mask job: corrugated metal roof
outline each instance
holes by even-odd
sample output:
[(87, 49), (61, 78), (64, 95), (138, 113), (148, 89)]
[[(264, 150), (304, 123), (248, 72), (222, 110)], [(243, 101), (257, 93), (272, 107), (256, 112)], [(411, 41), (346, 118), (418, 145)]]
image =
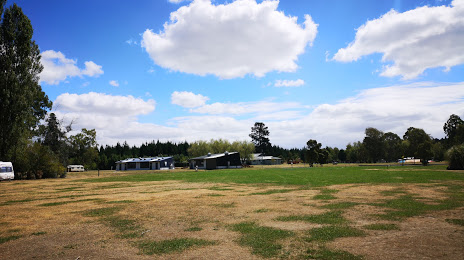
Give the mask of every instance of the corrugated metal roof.
[(172, 158), (173, 157), (149, 157), (145, 158), (129, 158), (115, 162), (118, 163), (123, 163), (140, 162), (156, 162)]
[[(217, 158), (220, 157), (225, 156), (225, 153), (222, 153), (218, 154), (210, 154), (194, 158), (190, 159), (192, 160), (209, 159)], [(239, 152), (228, 152), (229, 155), (234, 154)]]

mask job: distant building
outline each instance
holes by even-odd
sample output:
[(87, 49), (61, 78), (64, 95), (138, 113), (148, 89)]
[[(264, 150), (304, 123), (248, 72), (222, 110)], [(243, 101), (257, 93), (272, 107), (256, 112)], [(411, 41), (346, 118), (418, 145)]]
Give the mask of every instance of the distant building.
[(271, 156), (267, 156), (259, 153), (254, 153), (256, 154), (252, 154), (250, 161), (251, 165), (275, 165), (282, 164), (282, 159), (278, 157)]
[(219, 154), (209, 154), (202, 156), (190, 159), (190, 168), (194, 170), (197, 166), (199, 170), (200, 169), (205, 169), (209, 170), (214, 169), (237, 168), (241, 168), (242, 165), (240, 159), (240, 154), (237, 152), (226, 152)]
[(172, 157), (150, 157), (148, 158), (130, 158), (122, 160), (116, 162), (116, 170), (120, 171), (131, 170), (166, 170), (174, 168), (174, 161)]

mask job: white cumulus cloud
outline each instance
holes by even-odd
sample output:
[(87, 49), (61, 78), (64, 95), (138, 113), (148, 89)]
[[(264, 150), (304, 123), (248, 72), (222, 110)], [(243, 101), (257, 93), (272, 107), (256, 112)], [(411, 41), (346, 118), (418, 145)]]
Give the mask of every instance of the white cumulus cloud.
[(200, 75), (212, 74), (225, 79), (240, 77), (250, 74), (260, 77), (271, 71), (292, 72), (298, 68), (297, 62), (298, 56), (304, 53), (306, 47), (312, 45), (317, 33), (317, 26), (309, 15), (305, 15), (303, 25), (297, 24), (297, 17), (288, 16), (277, 10), (279, 1), (263, 1), (259, 4), (254, 0), (238, 0), (231, 3), (216, 5), (212, 4), (210, 0), (196, 0), (186, 6), (182, 6), (170, 15), (170, 21), (164, 24), (164, 30), (158, 33), (148, 29), (143, 33), (141, 45), (147, 52), (153, 61), (160, 66), (171, 70)]
[(200, 94), (195, 94), (191, 92), (184, 91), (180, 92), (178, 91), (174, 91), (171, 96), (171, 103), (174, 104), (187, 108), (191, 108), (198, 107), (204, 105), (207, 100), (209, 100), (209, 98)]
[(115, 80), (113, 80), (109, 81), (109, 83), (110, 85), (115, 87), (119, 87), (119, 82)]
[(88, 61), (84, 62), (85, 68), (81, 69), (76, 66), (76, 60), (66, 58), (63, 53), (50, 50), (48, 50), (41, 53), (41, 62), (44, 68), (40, 75), (40, 82), (44, 82), (51, 85), (56, 85), (68, 78), (78, 76), (83, 77), (81, 76), (97, 77), (104, 73), (102, 69), (102, 66), (98, 65), (92, 61)]
[(305, 84), (304, 80), (300, 79), (296, 79), (298, 80), (276, 80), (274, 84), (275, 87), (299, 87), (304, 85)]
[(151, 99), (147, 101), (131, 96), (115, 96), (102, 93), (91, 92), (84, 94), (73, 94), (65, 93), (58, 96), (54, 102), (54, 104), (60, 111), (67, 112), (75, 112), (91, 114), (99, 114), (108, 116), (112, 115), (118, 117), (133, 116), (143, 114), (147, 114), (155, 110), (155, 101)]
[(446, 70), (450, 70), (454, 66), (464, 64), (464, 17), (464, 0), (454, 0), (450, 6), (442, 6), (432, 7), (424, 6), (402, 13), (392, 10), (377, 19), (369, 21), (357, 29), (355, 40), (346, 47), (338, 50), (333, 59), (337, 61), (346, 62), (356, 61), (363, 56), (375, 53), (383, 53), (382, 61), (390, 64), (385, 65), (380, 75), (389, 77), (400, 76), (404, 79), (412, 79), (423, 73), (428, 68), (442, 67)]

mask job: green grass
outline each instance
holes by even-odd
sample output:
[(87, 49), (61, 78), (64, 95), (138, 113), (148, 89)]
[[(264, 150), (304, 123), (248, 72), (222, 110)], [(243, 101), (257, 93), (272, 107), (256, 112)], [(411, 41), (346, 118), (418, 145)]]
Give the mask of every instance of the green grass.
[(40, 231), (39, 232), (35, 232), (30, 235), (38, 236), (43, 235), (44, 235), (48, 232)]
[(270, 190), (262, 192), (251, 193), (250, 195), (267, 195), (281, 193), (287, 193), (295, 190), (293, 189), (273, 189), (271, 190)]
[(117, 230), (119, 233), (118, 237), (126, 239), (133, 238), (138, 238), (142, 236), (141, 226), (137, 224), (135, 220), (127, 219), (123, 218), (120, 216), (110, 216), (103, 219), (106, 224), (111, 227)]
[(196, 227), (191, 227), (187, 229), (183, 230), (185, 231), (190, 232), (195, 232), (203, 230), (201, 227), (198, 227), (194, 226)]
[(222, 191), (233, 190), (232, 188), (228, 188), (224, 187), (212, 186), (214, 187), (209, 187), (208, 190)]
[(397, 226), (399, 225), (393, 224), (377, 223), (375, 224), (365, 225), (364, 228), (370, 230), (399, 230), (401, 229)]
[(67, 201), (55, 202), (39, 204), (38, 206), (48, 207), (51, 206), (56, 206), (68, 204), (73, 203), (83, 202), (90, 201), (98, 201), (102, 199), (84, 199), (82, 200), (77, 200)]
[(238, 241), (240, 245), (245, 246), (251, 247), (253, 253), (265, 257), (274, 257), (278, 255), (282, 248), (282, 246), (276, 242), (280, 240), (294, 235), (293, 232), (269, 227), (265, 227), (259, 226), (252, 222), (243, 222), (231, 226), (232, 231), (240, 232), (242, 236)]
[[(446, 171), (446, 166), (429, 166), (425, 167), (417, 166), (398, 166), (388, 168), (382, 167), (329, 167), (307, 168), (271, 168), (259, 169), (255, 168), (251, 169), (226, 169), (218, 171), (207, 171), (201, 174), (197, 174), (189, 171), (183, 172), (140, 173), (123, 176), (117, 176), (101, 178), (92, 178), (81, 180), (75, 180), (78, 182), (137, 182), (154, 181), (177, 180), (192, 182), (225, 183), (254, 184), (293, 185), (304, 185), (312, 187), (322, 187), (330, 185), (343, 184), (371, 184), (394, 183), (435, 183), (438, 181), (459, 180), (464, 181), (464, 174), (459, 172), (452, 172)], [(374, 171), (368, 170), (373, 168), (378, 169)]]
[(387, 201), (383, 203), (376, 203), (371, 205), (389, 208), (394, 210), (387, 211), (385, 214), (379, 214), (378, 216), (383, 219), (397, 221), (410, 217), (417, 216), (429, 211), (449, 210), (464, 205), (464, 201), (461, 196), (461, 192), (451, 192), (447, 195), (451, 196), (447, 199), (434, 201), (436, 204), (428, 204), (418, 200), (414, 196), (410, 195), (404, 195)]
[(307, 250), (307, 258), (311, 259), (326, 260), (359, 260), (364, 259), (360, 256), (354, 255), (348, 252), (340, 250), (331, 250), (324, 247), (324, 248), (319, 249), (315, 250), (316, 249), (311, 249)]
[(446, 219), (447, 222), (453, 224), (457, 225), (464, 226), (464, 219)]
[(271, 210), (264, 208), (256, 210), (255, 209), (254, 213), (263, 213), (268, 212)]
[(109, 207), (107, 208), (101, 208), (88, 210), (83, 213), (84, 216), (91, 217), (101, 217), (110, 216), (116, 213), (122, 209), (121, 207)]
[(131, 200), (120, 200), (116, 201), (108, 201), (104, 203), (111, 204), (125, 204), (132, 203), (135, 201)]
[(320, 208), (331, 209), (346, 209), (351, 208), (355, 206), (360, 204), (361, 203), (351, 202), (340, 202), (336, 203), (332, 203), (321, 206), (320, 207)]
[(329, 200), (336, 199), (336, 197), (330, 194), (320, 194), (313, 196), (312, 200), (313, 199), (314, 200)]
[(149, 255), (158, 254), (156, 255), (167, 254), (177, 252), (181, 252), (188, 249), (192, 247), (198, 247), (212, 245), (216, 244), (216, 242), (207, 240), (191, 238), (181, 238), (179, 239), (175, 239), (159, 241), (143, 241), (135, 243), (143, 254)]
[(16, 200), (10, 200), (0, 204), (0, 206), (8, 205), (17, 204), (21, 203), (34, 201), (36, 199), (29, 198), (28, 199)]
[(2, 244), (12, 240), (15, 240), (20, 238), (23, 236), (17, 235), (9, 235), (11, 236), (1, 237), (0, 238), (0, 244)]
[(329, 225), (331, 226), (326, 226), (318, 228), (314, 228), (310, 230), (309, 231), (310, 236), (309, 241), (313, 241), (326, 242), (331, 241), (337, 238), (346, 237), (353, 237), (364, 236), (365, 234), (363, 231), (358, 229), (347, 226), (333, 225)]
[(319, 224), (342, 224), (347, 222), (347, 221), (342, 215), (342, 211), (329, 211), (324, 213), (315, 215), (294, 215), (277, 217), (276, 220), (279, 221), (301, 221)]

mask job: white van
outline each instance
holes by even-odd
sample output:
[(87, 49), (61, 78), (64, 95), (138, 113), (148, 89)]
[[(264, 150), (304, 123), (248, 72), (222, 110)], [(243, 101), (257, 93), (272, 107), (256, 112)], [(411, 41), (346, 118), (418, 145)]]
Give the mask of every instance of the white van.
[(11, 162), (4, 162), (0, 161), (0, 180), (13, 180), (14, 178), (14, 173), (13, 166)]

